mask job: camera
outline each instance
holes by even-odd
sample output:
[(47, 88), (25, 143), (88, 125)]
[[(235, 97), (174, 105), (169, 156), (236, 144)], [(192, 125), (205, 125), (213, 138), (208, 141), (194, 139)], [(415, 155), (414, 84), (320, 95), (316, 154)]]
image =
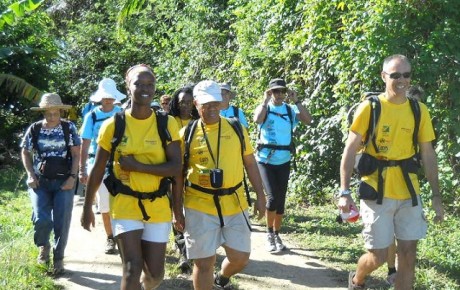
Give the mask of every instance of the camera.
[(216, 168), (210, 170), (210, 178), (211, 186), (214, 188), (221, 188), (223, 184), (223, 170), (218, 168)]

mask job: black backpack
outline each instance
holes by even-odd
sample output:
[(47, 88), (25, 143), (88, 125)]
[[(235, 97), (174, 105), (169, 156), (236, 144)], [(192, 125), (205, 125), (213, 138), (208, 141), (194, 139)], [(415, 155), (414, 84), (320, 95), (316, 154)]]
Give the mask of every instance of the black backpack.
[(91, 111), (91, 115), (93, 123), (93, 127), (97, 122), (102, 122), (110, 118), (111, 116), (98, 119), (97, 118), (96, 113), (93, 109), (93, 111)]
[[(192, 120), (187, 126), (184, 132), (184, 145), (183, 168), (183, 175), (185, 180), (189, 163), (190, 153), (190, 145), (192, 141), (194, 133), (198, 124), (199, 120)], [(230, 118), (220, 117), (223, 119), (227, 120), (236, 133), (240, 141), (241, 149), (241, 158), (244, 159), (245, 143), (244, 136), (242, 126), (237, 118)], [(185, 182), (186, 186), (190, 186), (203, 192), (214, 195), (214, 202), (216, 206), (218, 213), (220, 221), (221, 227), (225, 226), (224, 225), (222, 214), (218, 199), (214, 192), (220, 190), (211, 190), (206, 188), (202, 188), (193, 184), (188, 184), (188, 182)], [(244, 175), (242, 182), (244, 185), (246, 195), (246, 199), (249, 206), (251, 206), (251, 203), (248, 186)], [(225, 194), (233, 194), (240, 185), (241, 187), (241, 183), (233, 188), (224, 190), (227, 192)], [(247, 226), (251, 231), (251, 226), (244, 215)], [(243, 168), (243, 175), (244, 173), (244, 166)]]
[[(138, 198), (138, 204), (143, 216), (144, 221), (150, 219), (141, 201), (143, 199), (148, 199), (153, 202), (158, 197), (162, 197), (166, 195), (172, 181), (172, 177), (164, 177), (160, 182), (159, 189), (154, 192), (140, 192), (132, 190), (129, 186), (124, 185), (120, 180), (115, 177), (113, 170), (113, 163), (115, 150), (122, 140), (126, 126), (125, 111), (121, 111), (114, 114), (115, 125), (113, 137), (111, 143), (111, 147), (110, 156), (108, 162), (108, 175), (105, 177), (104, 182), (109, 192), (114, 196), (121, 192), (124, 194)], [(157, 124), (157, 129), (162, 143), (162, 147), (165, 149), (167, 145), (167, 142), (171, 142), (172, 138), (167, 127), (168, 121), (168, 116), (160, 112), (155, 112)]]
[[(364, 139), (362, 143), (365, 148), (371, 141), (377, 154), (379, 152), (378, 148), (376, 144), (376, 138), (375, 129), (377, 125), (380, 115), (381, 111), (381, 105), (378, 96), (382, 93), (376, 92), (367, 92), (362, 95), (361, 101), (366, 100), (370, 102), (371, 106), (371, 111), (369, 121), (368, 129)], [(416, 99), (412, 97), (408, 97), (410, 104), (414, 117), (415, 125), (412, 139), (414, 148), (417, 155), (419, 151), (417, 139), (420, 125), (421, 116), (420, 105)], [(352, 105), (347, 114), (348, 128), (350, 127), (353, 121), (354, 114), (359, 103)]]
[[(261, 122), (260, 128), (258, 131), (258, 137), (257, 148), (258, 152), (264, 148), (268, 148), (274, 150), (287, 150), (291, 152), (292, 156), (294, 170), (297, 170), (296, 161), (295, 162), (296, 152), (296, 147), (294, 141), (294, 118), (291, 107), (287, 104), (285, 104), (286, 109), (287, 113), (286, 114), (282, 114), (271, 111), (269, 106), (267, 106), (267, 112), (262, 123)], [(268, 114), (273, 114), (281, 118), (285, 119), (286, 115), (289, 119), (291, 131), (291, 139), (289, 145), (283, 145), (267, 144), (261, 143), (260, 138), (262, 126), (264, 125), (267, 119)]]

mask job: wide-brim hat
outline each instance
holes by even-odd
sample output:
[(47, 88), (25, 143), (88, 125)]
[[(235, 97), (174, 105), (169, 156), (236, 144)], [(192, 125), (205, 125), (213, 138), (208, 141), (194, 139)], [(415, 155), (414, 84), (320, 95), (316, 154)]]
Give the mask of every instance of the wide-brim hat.
[(63, 104), (61, 99), (59, 95), (55, 93), (45, 93), (41, 98), (40, 102), (38, 105), (38, 107), (34, 107), (30, 108), (30, 110), (35, 111), (44, 111), (50, 109), (60, 109), (67, 110), (71, 108), (73, 106)]
[(126, 95), (117, 90), (116, 84), (114, 80), (109, 78), (104, 78), (99, 82), (98, 89), (90, 98), (90, 101), (98, 103), (99, 102), (103, 99), (112, 99), (120, 101), (127, 97), (126, 96)]
[(195, 101), (199, 104), (203, 104), (211, 102), (222, 102), (221, 88), (218, 83), (215, 82), (210, 80), (205, 80), (200, 82), (194, 87), (193, 92), (193, 96)]
[(231, 85), (228, 83), (221, 83), (219, 84), (221, 89), (230, 92), (231, 96), (231, 98), (234, 98), (236, 96), (236, 92), (235, 92), (231, 89)]
[(283, 79), (279, 78), (275, 78), (277, 79), (272, 79), (269, 83), (269, 88), (270, 90), (275, 89), (286, 89), (286, 83)]

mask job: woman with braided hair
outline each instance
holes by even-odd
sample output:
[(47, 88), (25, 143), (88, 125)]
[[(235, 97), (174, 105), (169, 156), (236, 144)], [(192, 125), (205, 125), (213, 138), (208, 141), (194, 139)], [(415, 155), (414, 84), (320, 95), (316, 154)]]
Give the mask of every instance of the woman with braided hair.
[[(162, 184), (167, 177), (180, 175), (181, 169), (180, 143), (177, 124), (172, 117), (168, 117), (167, 129), (171, 138), (164, 146), (157, 126), (160, 118), (150, 107), (155, 92), (156, 78), (151, 68), (146, 65), (136, 65), (127, 70), (126, 77), (127, 92), (131, 100), (131, 108), (125, 110), (124, 115), (125, 128), (120, 142), (113, 152), (113, 163), (111, 163), (114, 182), (117, 186), (113, 187), (110, 198), (110, 213), (112, 221), (113, 234), (116, 239), (121, 254), (123, 270), (121, 285), (121, 290), (142, 289), (149, 290), (157, 288), (163, 279), (166, 247), (171, 229), (171, 209), (168, 198)], [(94, 224), (94, 214), (92, 210), (92, 203), (97, 189), (104, 176), (106, 162), (111, 160), (112, 148), (116, 123), (117, 114), (114, 118), (110, 119), (103, 123), (97, 140), (98, 146), (94, 166), (88, 178), (87, 189), (81, 221), (82, 226), (88, 231)], [(179, 198), (173, 197), (173, 208), (183, 208)], [(183, 224), (183, 214), (175, 218), (179, 225)]]

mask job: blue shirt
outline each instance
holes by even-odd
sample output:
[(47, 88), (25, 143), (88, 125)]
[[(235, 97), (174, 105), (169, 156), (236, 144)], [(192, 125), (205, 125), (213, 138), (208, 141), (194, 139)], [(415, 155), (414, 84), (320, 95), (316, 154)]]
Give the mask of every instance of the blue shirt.
[[(87, 154), (95, 155), (97, 150), (97, 146), (98, 146), (96, 141), (101, 127), (103, 122), (114, 115), (123, 109), (118, 106), (114, 106), (113, 110), (109, 112), (102, 112), (100, 105), (91, 112), (86, 114), (82, 126), (81, 131), (81, 135), (82, 139), (90, 139), (91, 141), (89, 149)], [(96, 116), (96, 123), (93, 122), (92, 112), (94, 112)]]
[[(268, 109), (271, 113), (267, 113), (266, 119), (262, 124), (258, 124), (258, 128), (260, 131), (260, 137), (259, 142), (263, 144), (285, 145), (289, 145), (291, 141), (291, 127), (290, 120), (286, 106), (290, 106), (292, 115), (292, 128), (295, 128), (299, 122), (297, 115), (299, 112), (297, 106), (284, 103), (280, 106), (276, 106), (270, 102)], [(274, 165), (281, 165), (291, 160), (291, 154), (289, 150), (275, 150), (267, 148), (262, 149), (257, 151), (256, 156), (256, 160), (261, 163), (266, 163)]]
[(235, 106), (230, 105), (227, 109), (223, 110), (220, 110), (220, 115), (227, 118), (236, 117), (244, 127), (248, 128), (248, 123), (245, 116), (243, 111), (239, 108), (237, 108), (238, 114), (238, 116), (235, 116), (234, 111)]

